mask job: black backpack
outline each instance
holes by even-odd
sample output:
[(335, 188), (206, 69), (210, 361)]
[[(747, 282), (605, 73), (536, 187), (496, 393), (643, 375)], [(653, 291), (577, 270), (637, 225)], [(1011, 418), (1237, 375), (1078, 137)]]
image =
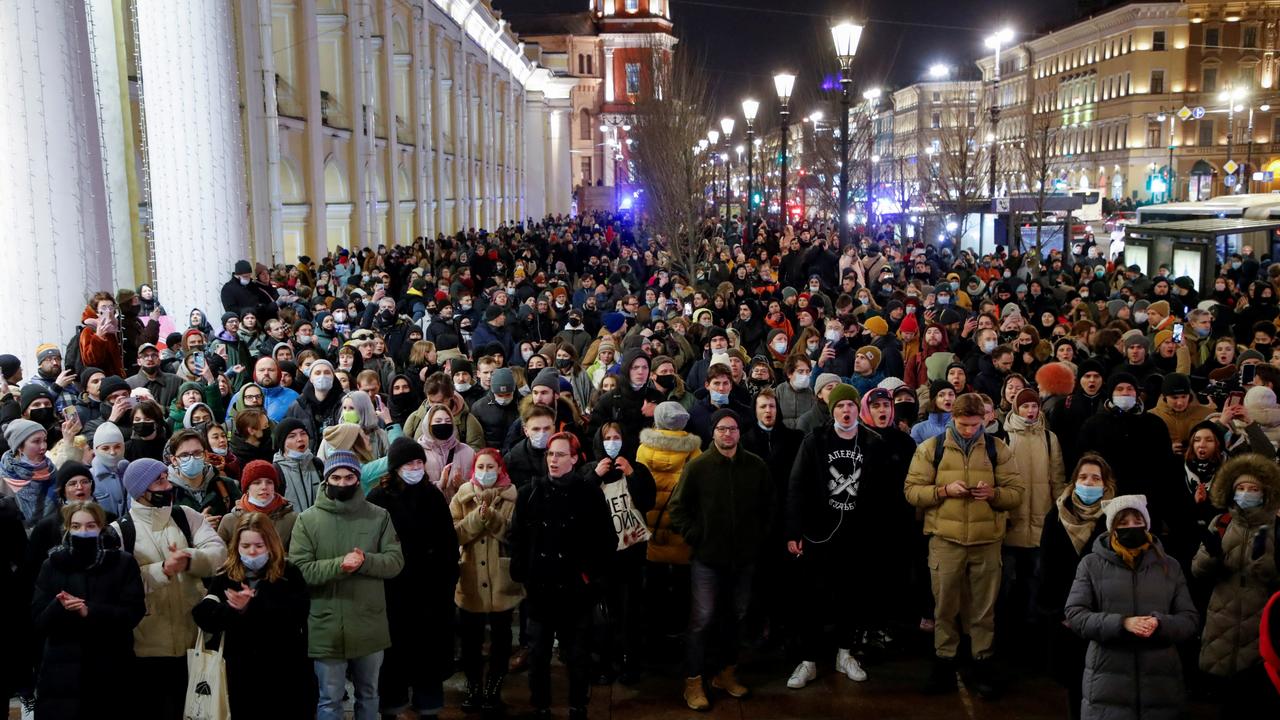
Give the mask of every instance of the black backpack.
[[(130, 514), (126, 512), (124, 516), (118, 521), (121, 537), (122, 549), (132, 555), (136, 539), (136, 529), (135, 524)], [(193, 547), (193, 538), (191, 528), (183, 507), (179, 505), (171, 505), (171, 516), (175, 525), (179, 528), (187, 542), (188, 547)]]
[(84, 368), (80, 354), (80, 337), (85, 325), (77, 325), (75, 333), (67, 343), (62, 356), (64, 369), (72, 370), (78, 377)]
[[(943, 435), (935, 436), (936, 440), (933, 461), (933, 467), (936, 473), (942, 459), (944, 453), (945, 437), (945, 430)], [(989, 436), (984, 442), (984, 446), (992, 468), (995, 469), (997, 465), (997, 452), (996, 443), (991, 440), (995, 440)], [(1052, 450), (1052, 437), (1047, 429), (1045, 433), (1046, 448), (1051, 457)]]

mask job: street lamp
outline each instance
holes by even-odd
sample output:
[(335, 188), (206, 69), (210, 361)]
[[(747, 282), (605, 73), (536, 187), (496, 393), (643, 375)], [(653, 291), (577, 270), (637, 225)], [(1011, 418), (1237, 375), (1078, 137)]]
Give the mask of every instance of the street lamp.
[(841, 130), (840, 147), (841, 167), (839, 183), (839, 214), (838, 218), (839, 240), (841, 247), (849, 242), (847, 232), (848, 198), (849, 132), (850, 92), (852, 81), (850, 71), (864, 27), (856, 23), (845, 21), (833, 26), (831, 32), (840, 69), (841, 101)]
[(928, 68), (928, 75), (931, 79), (940, 80), (949, 77), (951, 70), (949, 66), (943, 63), (935, 63)]
[(994, 141), (999, 115), (1000, 53), (1002, 46), (1009, 44), (1013, 38), (1013, 33), (1011, 29), (1005, 28), (988, 37), (985, 42), (987, 47), (994, 49), (993, 82), (992, 100), (990, 108), (992, 141), (990, 151), (989, 186), (989, 196), (995, 198), (996, 176), (996, 165), (997, 147)]
[(753, 164), (754, 147), (758, 141), (754, 138), (754, 121), (757, 115), (759, 107), (759, 102), (753, 99), (744, 99), (742, 103), (743, 114), (746, 122), (747, 148), (747, 223), (749, 227), (752, 218)]
[(781, 135), (780, 212), (782, 218), (781, 224), (785, 225), (787, 213), (786, 199), (787, 182), (787, 150), (789, 126), (789, 101), (794, 87), (795, 75), (788, 73), (779, 73), (774, 76), (775, 89), (780, 103)]
[[(725, 151), (721, 156), (725, 166), (726, 175), (725, 194), (725, 236), (728, 237), (730, 228), (730, 202), (731, 168), (730, 155)], [(720, 122), (725, 147), (728, 148), (730, 144), (730, 140), (735, 123), (733, 117), (723, 117)]]
[[(1219, 93), (1219, 100), (1227, 103), (1228, 113), (1227, 152), (1227, 161), (1231, 163), (1234, 137), (1234, 115), (1237, 109), (1237, 102), (1249, 95), (1246, 88), (1231, 87)], [(1233, 193), (1239, 192), (1241, 184), (1237, 181), (1232, 189)], [(1252, 108), (1250, 108), (1250, 140), (1252, 135)], [(1247, 176), (1247, 162), (1244, 174)]]

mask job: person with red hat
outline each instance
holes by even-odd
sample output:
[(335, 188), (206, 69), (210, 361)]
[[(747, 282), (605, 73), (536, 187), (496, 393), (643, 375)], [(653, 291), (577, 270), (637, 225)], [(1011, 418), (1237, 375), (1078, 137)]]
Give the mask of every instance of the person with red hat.
[(266, 514), (271, 520), (284, 548), (288, 549), (292, 531), (298, 515), (292, 505), (283, 494), (283, 482), (274, 464), (263, 460), (255, 460), (246, 464), (242, 472), (240, 484), (242, 495), (218, 526), (218, 533), (229, 546), (233, 535), (243, 516), (254, 512)]

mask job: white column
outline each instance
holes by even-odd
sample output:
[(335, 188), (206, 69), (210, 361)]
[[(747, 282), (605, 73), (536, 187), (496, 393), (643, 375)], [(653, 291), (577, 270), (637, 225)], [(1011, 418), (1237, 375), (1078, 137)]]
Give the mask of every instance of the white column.
[(4, 263), (8, 276), (0, 285), (0, 306), (5, 309), (0, 326), (0, 348), (21, 358), (27, 378), (35, 374), (35, 346), (46, 341), (62, 346), (77, 323), (89, 294), (100, 289), (113, 291), (110, 232), (85, 5), (81, 0), (49, 4), (44, 0), (6, 0), (0, 5), (0, 90), (6, 99), (0, 113), (0, 217), (5, 224)]
[(133, 131), (126, 121), (126, 107), (123, 102), (129, 90), (121, 85), (125, 74), (124, 47), (117, 43), (115, 5), (114, 0), (87, 0), (88, 39), (93, 56), (92, 62), (96, 94), (97, 115), (111, 247), (113, 256), (113, 275), (118, 287), (135, 287), (132, 206), (129, 189), (130, 175), (126, 153), (133, 143), (126, 144), (126, 139)]
[(605, 102), (614, 102), (614, 67), (613, 58), (614, 52), (612, 48), (605, 48), (604, 53), (604, 68)]
[(216, 317), (221, 313), (220, 290), (236, 260), (247, 258), (249, 236), (234, 27), (231, 6), (221, 3), (190, 3), (177, 13), (168, 0), (136, 0), (150, 173), (158, 291), (169, 312), (183, 317), (195, 306)]
[(544, 101), (541, 92), (526, 92), (523, 96), (522, 128), (524, 137), (518, 139), (521, 143), (522, 171), (518, 191), (521, 196), (521, 209), (519, 218), (522, 222), (528, 215), (539, 219), (545, 215), (547, 210), (547, 187), (544, 163), (544, 152), (549, 131), (546, 117), (544, 113)]

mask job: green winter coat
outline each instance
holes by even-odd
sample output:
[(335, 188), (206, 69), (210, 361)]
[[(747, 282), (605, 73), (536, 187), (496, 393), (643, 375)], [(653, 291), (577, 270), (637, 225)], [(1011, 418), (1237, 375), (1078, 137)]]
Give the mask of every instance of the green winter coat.
[[(317, 659), (355, 659), (386, 649), (391, 643), (385, 604), (384, 581), (399, 575), (404, 565), (404, 559), (395, 529), (388, 513), (383, 509), (367, 502), (363, 494), (358, 492), (351, 500), (337, 502), (321, 492), (313, 506), (299, 515), (292, 533), (289, 558), (301, 571), (310, 589), (308, 655)], [(341, 569), (343, 557), (357, 546), (365, 552), (364, 565), (349, 575)]]
[(685, 464), (668, 506), (671, 527), (693, 548), (693, 558), (707, 565), (722, 566), (746, 566), (756, 561), (767, 537), (774, 513), (774, 487), (767, 464), (760, 457), (739, 448), (731, 460), (712, 448)]

